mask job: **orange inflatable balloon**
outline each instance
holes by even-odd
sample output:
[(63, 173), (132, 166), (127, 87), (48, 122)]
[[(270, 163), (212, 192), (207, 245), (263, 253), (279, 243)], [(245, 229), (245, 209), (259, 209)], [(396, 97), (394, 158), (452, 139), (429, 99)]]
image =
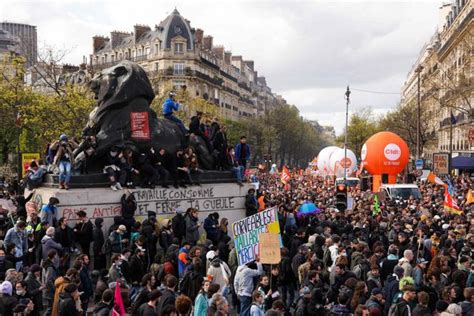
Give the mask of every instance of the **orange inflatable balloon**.
[(374, 175), (374, 185), (373, 190), (378, 192), (378, 188), (381, 182), (381, 175), (385, 174), (389, 175), (389, 183), (396, 183), (396, 175), (403, 171), (407, 164), (409, 159), (409, 149), (405, 141), (397, 135), (391, 132), (380, 132), (370, 137), (363, 146), (361, 152), (361, 159), (365, 169), (373, 175)]

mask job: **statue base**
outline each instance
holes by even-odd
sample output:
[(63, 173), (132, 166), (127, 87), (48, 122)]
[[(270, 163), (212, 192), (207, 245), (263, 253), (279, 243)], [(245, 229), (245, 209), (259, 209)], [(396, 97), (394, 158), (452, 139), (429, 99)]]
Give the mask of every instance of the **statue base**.
[[(227, 218), (232, 223), (245, 217), (245, 196), (250, 188), (254, 187), (251, 183), (245, 183), (242, 187), (235, 183), (204, 183), (200, 186), (189, 186), (185, 188), (164, 188), (146, 189), (138, 188), (129, 190), (135, 195), (137, 203), (137, 209), (134, 216), (137, 221), (143, 221), (148, 215), (148, 211), (156, 212), (157, 219), (172, 218), (178, 210), (185, 212), (190, 206), (199, 209), (199, 220), (203, 221), (210, 213), (217, 212), (221, 218)], [(35, 190), (33, 200), (40, 206), (48, 203), (50, 197), (56, 197), (59, 201), (57, 218), (65, 217), (70, 220), (70, 225), (74, 225), (78, 211), (85, 211), (92, 222), (99, 217), (103, 218), (105, 232), (113, 222), (113, 217), (121, 215), (121, 209), (120, 200), (125, 190), (114, 191), (107, 187), (85, 187), (78, 189), (73, 186), (71, 190), (61, 190), (55, 187), (41, 187)]]

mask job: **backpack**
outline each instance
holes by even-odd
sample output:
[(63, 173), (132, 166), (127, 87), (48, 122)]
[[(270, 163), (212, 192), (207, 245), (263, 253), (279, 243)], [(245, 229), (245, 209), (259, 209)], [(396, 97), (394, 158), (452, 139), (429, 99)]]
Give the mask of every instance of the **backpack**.
[(370, 268), (369, 264), (367, 260), (362, 260), (361, 262), (354, 266), (353, 270), (352, 272), (356, 275), (357, 279), (364, 281), (368, 280), (367, 279), (367, 274), (370, 270)]
[(103, 245), (103, 252), (104, 254), (108, 254), (108, 255), (112, 253), (112, 243), (110, 237), (109, 235), (109, 237), (105, 239), (105, 241)]
[(388, 315), (386, 316), (399, 316), (400, 309), (399, 308), (399, 304), (392, 304), (389, 309)]
[(180, 239), (184, 237), (185, 237), (186, 231), (186, 223), (183, 215), (179, 214), (176, 214), (172, 219), (172, 229), (173, 231), (175, 236)]

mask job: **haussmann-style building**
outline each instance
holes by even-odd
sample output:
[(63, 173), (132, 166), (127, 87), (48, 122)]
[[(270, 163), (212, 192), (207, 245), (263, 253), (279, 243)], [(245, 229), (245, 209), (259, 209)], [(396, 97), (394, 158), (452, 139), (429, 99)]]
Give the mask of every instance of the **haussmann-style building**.
[(171, 82), (174, 89), (185, 88), (191, 96), (201, 97), (215, 104), (218, 108), (218, 113), (223, 117), (234, 120), (244, 117), (250, 117), (259, 115), (281, 104), (286, 102), (281, 96), (274, 94), (267, 84), (265, 77), (259, 75), (252, 60), (247, 60), (240, 56), (233, 55), (222, 46), (214, 45), (212, 36), (205, 36), (203, 30), (192, 28), (190, 23), (175, 9), (167, 18), (153, 28), (143, 25), (135, 25), (132, 33), (115, 31), (110, 33), (110, 37), (98, 36), (93, 36), (93, 50), (88, 67), (94, 72), (114, 65), (122, 60), (130, 60), (136, 62), (144, 68), (154, 85), (166, 82)]

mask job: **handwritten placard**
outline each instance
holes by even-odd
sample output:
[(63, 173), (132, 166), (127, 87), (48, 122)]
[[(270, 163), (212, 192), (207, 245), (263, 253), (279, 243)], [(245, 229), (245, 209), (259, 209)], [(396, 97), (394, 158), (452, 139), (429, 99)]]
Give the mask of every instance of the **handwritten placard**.
[(264, 210), (254, 215), (247, 217), (232, 224), (232, 228), (239, 265), (243, 265), (256, 259), (259, 254), (259, 238), (262, 233), (273, 233), (279, 235), (280, 233), (280, 228), (278, 220), (278, 216), (276, 207), (272, 207)]
[(130, 113), (131, 123), (131, 138), (138, 140), (148, 140), (150, 139), (150, 135), (149, 122), (148, 112), (132, 112)]
[(259, 235), (260, 247), (259, 252), (260, 262), (263, 264), (276, 264), (280, 263), (281, 259), (280, 246), (280, 234), (270, 233), (264, 233)]

